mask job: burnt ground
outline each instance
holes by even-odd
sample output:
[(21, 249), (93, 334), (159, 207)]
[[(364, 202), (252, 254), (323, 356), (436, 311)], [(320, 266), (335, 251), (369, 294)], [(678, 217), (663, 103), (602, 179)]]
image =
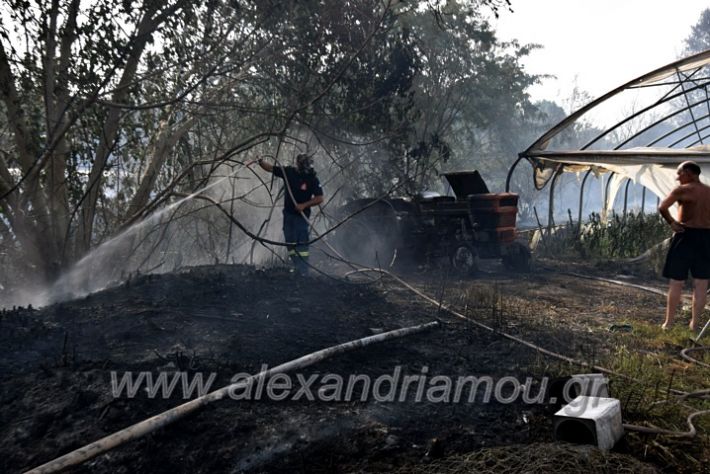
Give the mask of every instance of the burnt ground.
[[(38, 465), (185, 401), (179, 389), (170, 398), (152, 397), (141, 389), (134, 398), (112, 395), (111, 372), (121, 377), (126, 371), (159, 373), (216, 374), (212, 389), (227, 385), (232, 374), (256, 372), (265, 364), (273, 366), (326, 347), (390, 330), (440, 319), (441, 327), (333, 357), (296, 372), (306, 379), (323, 374), (389, 376), (399, 367), (402, 375), (490, 376), (495, 382), (504, 377), (532, 378), (531, 395), (539, 394), (538, 382), (551, 365), (535, 352), (440, 311), (388, 280), (350, 282), (318, 276), (298, 280), (282, 269), (261, 271), (237, 266), (218, 266), (165, 275), (145, 276), (85, 298), (34, 310), (27, 308), (3, 312), (0, 321), (0, 407), (0, 472), (19, 472)], [(378, 401), (371, 395), (361, 402), (358, 389), (350, 401), (268, 400), (222, 400), (158, 431), (74, 468), (72, 472), (379, 472), (424, 465), (438, 458), (467, 453), (481, 448), (552, 441), (552, 406), (547, 397), (540, 403), (480, 401), (453, 403), (414, 400), (414, 388), (403, 401)], [(611, 285), (572, 278), (543, 267), (528, 275), (512, 275), (495, 266), (474, 280), (421, 272), (407, 277), (419, 287), (477, 319), (565, 354), (589, 357), (589, 349), (606, 336), (609, 325), (630, 317), (651, 321), (659, 319), (664, 302), (656, 296)], [(647, 462), (655, 462), (622, 442), (617, 450)]]

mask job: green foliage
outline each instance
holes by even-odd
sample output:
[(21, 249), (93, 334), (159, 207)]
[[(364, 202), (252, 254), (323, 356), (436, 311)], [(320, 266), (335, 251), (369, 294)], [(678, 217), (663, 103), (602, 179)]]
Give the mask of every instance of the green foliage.
[[(477, 8), (478, 2), (442, 2), (427, 3), (429, 10), (420, 8), (401, 11), (389, 34), (394, 40), (392, 53), (383, 70), (392, 70), (392, 62), (398, 64), (395, 84), (405, 84), (407, 88), (399, 87), (397, 101), (381, 101), (359, 112), (369, 125), (383, 124), (382, 117), (388, 117), (389, 132), (382, 128), (378, 134), (386, 139), (378, 142), (355, 171), (361, 179), (355, 181), (362, 186), (352, 193), (359, 195), (383, 192), (394, 182), (401, 183), (404, 193), (416, 194), (426, 189), (437, 189), (440, 182), (439, 173), (445, 169), (459, 169), (478, 168), (496, 175), (507, 169), (511, 161), (527, 143), (527, 134), (521, 132), (542, 116), (530, 102), (526, 89), (538, 80), (537, 76), (526, 74), (520, 61), (533, 48), (515, 43), (501, 43), (488, 23)], [(378, 78), (383, 74), (374, 69), (370, 77)], [(489, 7), (496, 2), (483, 2)]]
[[(544, 234), (536, 250), (537, 255), (548, 258), (569, 258), (574, 257), (593, 260), (611, 260), (635, 258), (670, 237), (672, 232), (666, 222), (657, 214), (642, 214), (638, 212), (630, 212), (625, 215), (613, 213), (604, 221), (599, 213), (592, 213), (580, 229), (577, 224), (571, 220), (565, 226), (554, 228), (550, 234), (544, 228)], [(653, 270), (660, 266), (663, 252), (652, 252), (649, 262)]]
[[(0, 196), (17, 183), (19, 190), (0, 209), (11, 228), (2, 241), (18, 239), (24, 252), (37, 254), (28, 271), (45, 271), (49, 279), (136, 217), (165, 203), (159, 197), (193, 191), (206, 183), (226, 161), (235, 166), (256, 150), (284, 158), (283, 146), (323, 150), (343, 179), (329, 188), (344, 196), (379, 194), (400, 183), (399, 192), (418, 193), (437, 180), (444, 162), (460, 168), (475, 166), (505, 169), (507, 164), (492, 157), (512, 158), (522, 147), (520, 130), (537, 117), (525, 89), (538, 79), (524, 71), (520, 61), (532, 47), (500, 43), (481, 12), (509, 8), (507, 0), (384, 2), (377, 0), (197, 0), (110, 0), (99, 2), (9, 0), (0, 10), (6, 20), (0, 26), (0, 59), (15, 99), (0, 98), (0, 134), (0, 141), (7, 154), (0, 156)], [(483, 148), (481, 130), (495, 130), (489, 147)], [(20, 184), (10, 170), (30, 177)]]
[(672, 231), (659, 214), (643, 214), (639, 212), (620, 215), (613, 212), (605, 222), (598, 213), (591, 213), (588, 221), (583, 227), (580, 238), (577, 242), (576, 246), (583, 256), (601, 258), (631, 258), (639, 255), (670, 236)]

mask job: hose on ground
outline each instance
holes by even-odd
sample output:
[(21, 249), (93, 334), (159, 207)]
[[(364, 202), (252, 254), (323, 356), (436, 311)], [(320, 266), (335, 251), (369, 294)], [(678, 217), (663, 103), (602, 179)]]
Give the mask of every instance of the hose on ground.
[(402, 337), (427, 330), (440, 325), (436, 321), (395, 330), (351, 341), (310, 353), (249, 377), (242, 381), (226, 386), (137, 423), (30, 470), (25, 474), (42, 474), (58, 472), (72, 466), (75, 466), (128, 442), (137, 439), (158, 429), (164, 427), (205, 406), (210, 403), (223, 399), (235, 390), (242, 389), (262, 379), (267, 379), (275, 374), (303, 368), (314, 364), (332, 356), (367, 346), (371, 344)]
[[(346, 276), (357, 273), (375, 272), (387, 275), (412, 292), (428, 302), (456, 317), (467, 321), (483, 329), (533, 349), (540, 353), (574, 364), (638, 383), (643, 383), (638, 380), (607, 368), (592, 364), (548, 350), (542, 347), (512, 335), (495, 329), (460, 313), (427, 295), (387, 270), (372, 268), (363, 268), (346, 273)], [(710, 414), (710, 410), (704, 410), (691, 413), (686, 420), (690, 430), (684, 432), (660, 429), (628, 424), (624, 424), (624, 429), (650, 434), (656, 434), (674, 437), (691, 438), (696, 436), (697, 431), (693, 423), (694, 417)], [(629, 283), (595, 277), (588, 277), (592, 279), (628, 286), (659, 294), (659, 290)], [(683, 399), (707, 395), (710, 391), (704, 390), (691, 393), (674, 389), (669, 391)], [(573, 276), (586, 277), (581, 275), (566, 273)], [(705, 348), (691, 348), (691, 350), (707, 349)]]

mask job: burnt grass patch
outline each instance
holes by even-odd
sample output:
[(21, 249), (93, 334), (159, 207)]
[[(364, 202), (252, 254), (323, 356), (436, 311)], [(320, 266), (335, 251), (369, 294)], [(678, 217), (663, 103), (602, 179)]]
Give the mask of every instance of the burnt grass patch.
[[(17, 472), (29, 469), (186, 401), (179, 389), (170, 397), (150, 396), (141, 388), (133, 398), (113, 395), (111, 373), (159, 373), (215, 374), (212, 390), (227, 385), (234, 373), (257, 373), (263, 365), (273, 366), (323, 348), (389, 330), (440, 320), (441, 326), (422, 333), (365, 347), (321, 362), (298, 372), (305, 379), (332, 374), (378, 377), (382, 375), (428, 375), (427, 389), (433, 375), (489, 377), (495, 382), (509, 376), (528, 383), (531, 396), (540, 394), (540, 377), (565, 370), (577, 374), (578, 368), (551, 368), (534, 352), (467, 322), (454, 319), (385, 279), (369, 283), (340, 281), (317, 276), (299, 280), (284, 270), (258, 270), (237, 266), (211, 266), (173, 274), (140, 276), (121, 286), (38, 310), (23, 308), (3, 312), (0, 321), (0, 370), (4, 375), (0, 383), (0, 472)], [(539, 403), (524, 403), (520, 396), (512, 403), (482, 402), (482, 392), (471, 402), (416, 401), (413, 388), (402, 401), (379, 401), (370, 393), (363, 402), (357, 389), (349, 401), (271, 400), (221, 400), (175, 423), (78, 466), (71, 472), (281, 472), (388, 471), (422, 465), (480, 449), (553, 441), (551, 416), (556, 407), (545, 398)], [(466, 281), (443, 278), (433, 284), (421, 275), (412, 278), (430, 292), (458, 309), (501, 330), (528, 334), (540, 345), (577, 355), (596, 339), (580, 333), (575, 325), (546, 324), (533, 331), (539, 322), (556, 317), (548, 310), (556, 296), (525, 307), (525, 295), (535, 294), (536, 282), (530, 277), (502, 274)], [(618, 449), (642, 459), (642, 455), (624, 444)], [(501, 293), (511, 295), (507, 309), (499, 303)], [(537, 304), (547, 307), (540, 321)]]

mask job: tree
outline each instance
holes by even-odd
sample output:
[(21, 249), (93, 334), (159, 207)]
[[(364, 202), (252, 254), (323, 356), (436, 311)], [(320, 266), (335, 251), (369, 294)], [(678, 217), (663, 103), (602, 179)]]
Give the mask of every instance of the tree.
[[(493, 0), (418, 3), (372, 0), (325, 1), (215, 0), (186, 1), (122, 0), (88, 3), (77, 0), (14, 0), (4, 3), (3, 17), (11, 20), (0, 27), (0, 144), (0, 235), (4, 249), (14, 253), (24, 269), (51, 280), (95, 246), (179, 195), (204, 187), (225, 164), (236, 164), (254, 148), (278, 151), (285, 139), (296, 143), (305, 129), (325, 148), (346, 160), (355, 159), (355, 169), (376, 177), (384, 190), (394, 180), (420, 184), (437, 160), (446, 159), (453, 124), (470, 120), (483, 128), (492, 109), (481, 105), (490, 93), (506, 94), (506, 89), (478, 90), (508, 77), (517, 95), (528, 80), (512, 58), (495, 51), (495, 40), (476, 14), (482, 6), (495, 10), (508, 2)], [(378, 144), (381, 153), (363, 158), (356, 149), (369, 149), (361, 143)], [(464, 102), (468, 117), (460, 118), (457, 109)], [(463, 64), (457, 71), (446, 72), (457, 63), (457, 53)], [(448, 50), (448, 40), (456, 42), (453, 52)], [(437, 113), (442, 119), (427, 123)]]
[[(353, 77), (353, 83), (368, 83), (372, 85), (363, 96), (373, 105), (359, 110), (356, 122), (365, 125), (358, 130), (348, 129), (352, 133), (343, 140), (367, 142), (363, 135), (368, 136), (371, 143), (352, 171), (357, 177), (354, 181), (358, 186), (350, 194), (380, 194), (394, 183), (401, 183), (399, 191), (415, 194), (434, 184), (440, 171), (451, 159), (451, 165), (490, 167), (501, 166), (484, 153), (476, 153), (483, 133), (493, 129), (510, 130), (509, 125), (525, 114), (532, 115), (533, 108), (525, 91), (538, 78), (524, 73), (519, 59), (530, 52), (530, 47), (521, 47), (516, 43), (500, 44), (474, 2), (441, 1), (428, 3), (429, 9), (410, 9), (397, 11), (397, 21), (390, 25), (388, 57), (367, 61), (371, 68)], [(330, 128), (343, 130), (341, 123)], [(515, 158), (517, 148), (510, 156)]]
[[(77, 0), (34, 2), (14, 1), (7, 4), (4, 13), (12, 22), (3, 26), (0, 53), (0, 95), (7, 128), (2, 141), (9, 145), (0, 160), (0, 198), (7, 239), (15, 242), (22, 261), (50, 279), (123, 224), (134, 220), (155, 204), (150, 197), (176, 186), (191, 186), (210, 175), (195, 164), (207, 156), (224, 160), (272, 136), (282, 134), (290, 120), (308, 110), (336, 79), (367, 35), (374, 31), (389, 5), (370, 1), (373, 14), (361, 15), (362, 27), (351, 27), (333, 50), (332, 62), (316, 71), (309, 69), (323, 56), (327, 41), (306, 42), (309, 22), (296, 23), (309, 17), (318, 2), (206, 2), (111, 1), (85, 5)], [(247, 111), (252, 122), (238, 121), (241, 134), (230, 134), (230, 142), (206, 143), (220, 116)], [(342, 9), (341, 23), (356, 19), (357, 6), (351, 2)], [(173, 161), (167, 173), (164, 165), (169, 158)], [(299, 86), (306, 94), (293, 93)], [(174, 153), (180, 144), (184, 153)], [(293, 20), (286, 15), (297, 12)]]
[(702, 12), (696, 24), (692, 26), (690, 35), (685, 40), (685, 54), (688, 55), (710, 49), (710, 7)]
[[(152, 2), (136, 5), (131, 2), (102, 2), (82, 8), (78, 0), (54, 1), (40, 1), (33, 5), (23, 1), (9, 2), (2, 14), (11, 19), (10, 29), (3, 24), (0, 52), (0, 96), (9, 128), (6, 139), (11, 145), (0, 163), (0, 195), (4, 202), (3, 215), (21, 249), (23, 260), (49, 278), (54, 277), (62, 267), (90, 246), (96, 212), (106, 172), (112, 164), (111, 158), (119, 140), (123, 110), (119, 105), (127, 102), (136, 95), (136, 86), (146, 72), (141, 64), (152, 42), (158, 38), (169, 44), (169, 36), (159, 37), (159, 31), (188, 21), (201, 6), (182, 1), (168, 3)], [(75, 246), (70, 243), (72, 233), (76, 235)], [(10, 170), (20, 170), (19, 180)], [(79, 216), (79, 225), (73, 225), (75, 216)]]

